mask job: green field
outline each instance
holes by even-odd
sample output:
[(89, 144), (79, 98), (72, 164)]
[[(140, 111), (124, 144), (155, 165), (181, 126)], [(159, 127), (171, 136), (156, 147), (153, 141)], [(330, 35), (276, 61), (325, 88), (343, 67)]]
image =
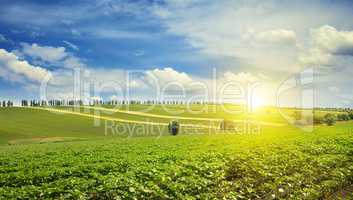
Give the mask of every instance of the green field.
[[(317, 125), (312, 133), (306, 132), (286, 122), (275, 108), (263, 108), (250, 115), (236, 115), (223, 112), (217, 107), (216, 114), (209, 109), (193, 115), (180, 105), (169, 107), (178, 111), (186, 111), (176, 116), (186, 117), (234, 119), (248, 118), (267, 123), (262, 126), (260, 131), (255, 133), (246, 131), (236, 132), (209, 131), (205, 129), (185, 129), (177, 136), (170, 136), (165, 125), (158, 125), (160, 133), (151, 132), (147, 135), (139, 134), (137, 130), (145, 124), (123, 123), (134, 127), (133, 134), (106, 134), (104, 125), (108, 120), (100, 120), (100, 126), (94, 126), (94, 118), (75, 114), (60, 114), (47, 111), (28, 108), (0, 108), (0, 199), (18, 198), (23, 199), (45, 198), (94, 199), (227, 199), (319, 199), (352, 198), (353, 184), (353, 121), (339, 122), (333, 126)], [(120, 113), (98, 113), (102, 117), (119, 118), (130, 120), (167, 123), (171, 118), (163, 118), (163, 115), (172, 116), (157, 105), (148, 113), (162, 116), (147, 117), (136, 114)], [(94, 109), (79, 109), (75, 111), (67, 107), (55, 108), (94, 115)], [(129, 111), (141, 111), (142, 105), (129, 106)], [(181, 124), (197, 124), (199, 120), (181, 120)], [(202, 110), (201, 105), (194, 105), (193, 110)]]

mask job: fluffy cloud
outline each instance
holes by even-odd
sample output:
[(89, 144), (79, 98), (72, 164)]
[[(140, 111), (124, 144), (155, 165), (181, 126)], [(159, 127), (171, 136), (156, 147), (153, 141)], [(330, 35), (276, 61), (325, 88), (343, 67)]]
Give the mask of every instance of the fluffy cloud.
[(22, 43), (22, 53), (26, 55), (30, 56), (34, 58), (40, 59), (44, 61), (51, 62), (59, 61), (63, 59), (68, 55), (66, 52), (64, 47), (58, 47), (44, 46), (40, 46), (34, 43), (35, 44), (30, 45), (26, 43)]
[(185, 73), (183, 72), (179, 72), (173, 69), (174, 68), (166, 67), (168, 68), (160, 69), (156, 68), (156, 69), (146, 71), (145, 74), (146, 74), (145, 79), (149, 83), (154, 85), (156, 81), (160, 84), (163, 85), (164, 85), (171, 82), (176, 82), (180, 84), (186, 84), (191, 82), (192, 81), (193, 81), (191, 77)]
[[(22, 48), (14, 51), (14, 53), (22, 57), (27, 56), (32, 58), (34, 62), (45, 65), (52, 65), (61, 68), (66, 68), (70, 69), (75, 68), (85, 68), (86, 66), (82, 60), (74, 55), (63, 47), (43, 46), (36, 44), (35, 43), (31, 45), (26, 43), (21, 43)], [(66, 41), (63, 42), (67, 42), (67, 45), (71, 44)], [(72, 46), (72, 48), (77, 48), (74, 46)]]
[[(19, 60), (19, 58), (14, 54), (3, 49), (0, 49), (0, 65), (2, 69), (2, 78), (9, 79), (9, 77), (11, 81), (15, 81), (20, 81), (19, 76), (22, 76), (32, 81), (39, 82), (41, 82), (44, 78), (49, 77), (50, 79), (51, 74), (49, 71), (43, 68), (36, 66), (34, 66), (30, 64), (26, 61)], [(16, 78), (16, 80), (12, 79), (10, 78)]]
[(346, 55), (353, 56), (353, 31), (339, 31), (334, 27), (326, 25), (316, 29), (312, 30), (311, 33), (313, 41), (315, 47), (325, 52), (326, 52), (337, 55)]
[(66, 68), (85, 68), (86, 66), (82, 61), (81, 59), (74, 56), (70, 56), (61, 61), (61, 66), (65, 67)]
[(258, 41), (259, 42), (264, 42), (276, 44), (291, 45), (295, 45), (296, 43), (296, 34), (295, 32), (291, 30), (281, 29), (276, 29), (272, 30), (255, 33), (250, 32), (250, 33), (252, 37), (249, 37)]
[(316, 29), (311, 30), (311, 35), (310, 40), (311, 46), (309, 46), (308, 50), (301, 52), (298, 58), (299, 63), (304, 66), (313, 66), (319, 68), (322, 72), (326, 71), (325, 73), (344, 69), (353, 66), (353, 32), (343, 31), (339, 31), (335, 28), (331, 26), (326, 25)]

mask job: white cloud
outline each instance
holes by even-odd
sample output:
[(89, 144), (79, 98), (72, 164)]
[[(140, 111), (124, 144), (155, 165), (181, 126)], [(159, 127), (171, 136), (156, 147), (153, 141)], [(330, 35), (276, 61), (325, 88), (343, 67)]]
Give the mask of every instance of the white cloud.
[[(68, 69), (77, 68), (85, 68), (86, 66), (84, 62), (79, 58), (75, 56), (71, 53), (67, 51), (64, 47), (42, 46), (35, 43), (31, 45), (26, 43), (21, 43), (22, 48), (20, 49), (14, 50), (13, 52), (20, 57), (28, 56), (34, 59), (32, 63), (37, 63), (45, 65), (53, 65), (60, 68), (70, 68)], [(74, 44), (69, 43), (72, 45)]]
[(164, 85), (171, 82), (176, 82), (182, 84), (186, 84), (191, 82), (192, 81), (193, 81), (191, 77), (184, 72), (179, 72), (173, 69), (174, 68), (166, 67), (168, 68), (158, 69), (158, 68), (151, 70), (146, 71), (145, 74), (146, 74), (145, 79), (148, 83), (153, 85), (157, 84), (155, 83), (157, 80), (158, 84), (159, 84), (163, 86)]
[(70, 56), (61, 61), (61, 65), (66, 68), (84, 68), (87, 66), (81, 61), (82, 60), (74, 56), (70, 55)]
[[(40, 82), (46, 77), (50, 77), (51, 73), (47, 70), (38, 66), (34, 66), (30, 64), (26, 61), (19, 60), (19, 58), (14, 54), (3, 49), (0, 49), (0, 65), (3, 71), (3, 73), (1, 73), (2, 77), (2, 78), (9, 79), (9, 77), (11, 81), (20, 81), (19, 76), (23, 76), (31, 81)], [(11, 79), (11, 77), (15, 78), (16, 79)]]
[(326, 25), (316, 29), (311, 29), (311, 35), (310, 40), (311, 46), (309, 46), (307, 51), (304, 50), (299, 54), (298, 61), (302, 66), (311, 66), (316, 67), (325, 73), (344, 69), (353, 66), (353, 32), (343, 31), (337, 31), (337, 29), (331, 26)]
[(337, 55), (348, 55), (353, 56), (353, 31), (339, 31), (334, 27), (327, 25), (326, 25), (316, 29), (311, 30), (311, 34), (313, 41), (314, 46), (322, 51)]
[(78, 46), (73, 44), (74, 43), (68, 42), (70, 41), (63, 40), (63, 44), (64, 43), (69, 47), (77, 51), (79, 50), (79, 47)]
[(291, 30), (281, 29), (276, 29), (272, 30), (266, 31), (255, 33), (254, 32), (252, 37), (249, 37), (261, 42), (265, 42), (275, 44), (291, 45), (295, 45), (296, 43), (296, 34), (295, 32)]
[(66, 52), (64, 47), (58, 47), (44, 46), (40, 46), (35, 43), (31, 45), (30, 45), (26, 43), (22, 43), (22, 53), (26, 55), (30, 56), (34, 58), (40, 59), (44, 61), (51, 62), (59, 61), (69, 55)]

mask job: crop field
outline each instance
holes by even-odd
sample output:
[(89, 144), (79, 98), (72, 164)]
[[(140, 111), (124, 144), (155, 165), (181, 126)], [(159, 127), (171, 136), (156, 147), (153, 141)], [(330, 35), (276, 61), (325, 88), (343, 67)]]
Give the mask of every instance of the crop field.
[(353, 200), (353, 22), (353, 0), (167, 0), (59, 0), (0, 0), (0, 200), (62, 199), (123, 200), (293, 200)]
[[(193, 109), (201, 112), (196, 114), (189, 112), (181, 105), (168, 106), (175, 111), (185, 112), (173, 116), (158, 105), (147, 111), (141, 111), (144, 105), (131, 105), (128, 110), (124, 107), (114, 108), (110, 106), (101, 107), (9, 108), (0, 108), (0, 199), (45, 199), (49, 198), (82, 199), (299, 199), (353, 199), (353, 125), (351, 121), (337, 122), (334, 126), (316, 125), (313, 132), (306, 132), (286, 122), (274, 108), (263, 108), (256, 111), (250, 116), (233, 116), (228, 113), (223, 113), (216, 109), (217, 115), (208, 110), (201, 110), (201, 105), (194, 105)], [(240, 131), (221, 131), (216, 128), (207, 127), (210, 122), (216, 122), (220, 119), (230, 119), (239, 120), (247, 117), (260, 123), (260, 131), (250, 133), (247, 128)], [(106, 123), (130, 125), (132, 134), (106, 133)], [(171, 136), (168, 132), (166, 124), (173, 119), (177, 119), (183, 128), (178, 136)], [(155, 128), (146, 135), (140, 135), (138, 130), (148, 125)], [(192, 124), (199, 124), (201, 127), (193, 127)], [(101, 123), (95, 125), (95, 119)]]

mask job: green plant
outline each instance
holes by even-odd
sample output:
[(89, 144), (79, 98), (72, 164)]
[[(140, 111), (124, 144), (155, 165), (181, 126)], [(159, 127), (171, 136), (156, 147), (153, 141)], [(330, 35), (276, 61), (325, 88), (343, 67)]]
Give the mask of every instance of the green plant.
[(352, 121), (353, 119), (353, 112), (349, 112), (348, 115), (349, 116)]
[(337, 119), (335, 115), (330, 113), (327, 113), (324, 117), (323, 119), (324, 123), (325, 123), (329, 126), (331, 126), (335, 124)]
[(348, 114), (344, 113), (342, 114), (338, 114), (337, 116), (337, 120), (340, 121), (346, 121), (350, 120), (350, 118)]

